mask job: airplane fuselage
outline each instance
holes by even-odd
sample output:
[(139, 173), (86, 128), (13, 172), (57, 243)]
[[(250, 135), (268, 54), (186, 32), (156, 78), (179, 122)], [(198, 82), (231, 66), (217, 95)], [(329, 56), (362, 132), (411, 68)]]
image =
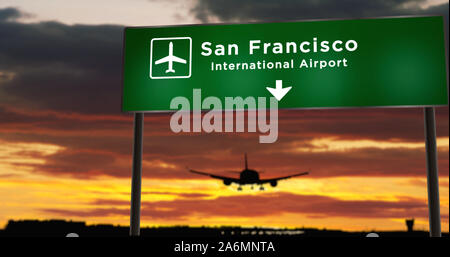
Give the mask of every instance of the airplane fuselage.
[(259, 174), (257, 171), (249, 169), (244, 169), (240, 174), (240, 180), (241, 184), (254, 184), (258, 183), (260, 179)]
[[(173, 69), (173, 60), (169, 60), (168, 63), (168, 70), (167, 68), (166, 73), (170, 73), (168, 72), (174, 73), (175, 71)], [(174, 43), (170, 42), (169, 47), (169, 57), (172, 58), (173, 58), (173, 44)]]

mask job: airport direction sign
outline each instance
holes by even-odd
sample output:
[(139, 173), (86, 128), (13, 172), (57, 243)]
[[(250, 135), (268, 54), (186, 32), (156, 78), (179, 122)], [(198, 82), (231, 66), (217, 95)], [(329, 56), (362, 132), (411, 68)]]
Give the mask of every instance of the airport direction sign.
[[(366, 107), (435, 106), (448, 105), (448, 87), (446, 47), (444, 31), (444, 22), (441, 16), (385, 18), (348, 20), (332, 20), (268, 23), (170, 26), (166, 27), (126, 27), (124, 34), (122, 110), (126, 112), (171, 111), (170, 102), (174, 97), (183, 96), (193, 102), (193, 89), (201, 89), (201, 99), (212, 96), (222, 99), (226, 97), (269, 97), (278, 95), (278, 108), (321, 108)], [(285, 87), (291, 88), (282, 92)]]

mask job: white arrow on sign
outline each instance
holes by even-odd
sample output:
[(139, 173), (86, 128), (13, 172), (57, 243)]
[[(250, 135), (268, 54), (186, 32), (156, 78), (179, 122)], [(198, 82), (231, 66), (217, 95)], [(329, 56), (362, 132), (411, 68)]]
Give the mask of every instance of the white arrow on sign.
[(267, 90), (279, 101), (289, 92), (292, 87), (288, 87), (284, 88), (282, 86), (282, 80), (276, 80), (276, 88), (274, 88), (266, 87)]

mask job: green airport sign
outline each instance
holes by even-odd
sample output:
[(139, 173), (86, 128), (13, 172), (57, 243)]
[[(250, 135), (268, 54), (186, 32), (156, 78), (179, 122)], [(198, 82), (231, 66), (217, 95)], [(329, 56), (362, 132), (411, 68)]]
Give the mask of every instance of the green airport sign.
[(171, 111), (170, 104), (175, 97), (182, 96), (193, 102), (195, 98), (193, 92), (200, 89), (202, 99), (211, 96), (221, 99), (228, 97), (276, 97), (280, 108), (311, 108), (436, 106), (448, 104), (448, 85), (446, 48), (443, 17), (439, 16), (423, 17), (387, 18), (348, 20), (332, 20), (268, 23), (175, 26), (159, 27), (126, 27), (124, 34), (122, 110), (126, 112)]

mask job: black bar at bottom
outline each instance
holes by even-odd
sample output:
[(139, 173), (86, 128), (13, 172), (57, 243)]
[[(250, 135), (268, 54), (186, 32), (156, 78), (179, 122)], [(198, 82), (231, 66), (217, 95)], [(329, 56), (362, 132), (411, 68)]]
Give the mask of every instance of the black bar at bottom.
[(435, 119), (435, 114), (434, 107), (425, 107), (424, 110), (425, 135), (427, 168), (427, 175), (428, 197), (429, 215), (429, 219), (430, 237), (441, 237), (440, 203), (439, 198), (439, 184), (438, 177), (437, 154), (436, 138)]
[(133, 152), (132, 175), (131, 200), (130, 221), (130, 236), (140, 236), (140, 218), (141, 196), (142, 165), (143, 139), (144, 113), (134, 113), (134, 137)]

